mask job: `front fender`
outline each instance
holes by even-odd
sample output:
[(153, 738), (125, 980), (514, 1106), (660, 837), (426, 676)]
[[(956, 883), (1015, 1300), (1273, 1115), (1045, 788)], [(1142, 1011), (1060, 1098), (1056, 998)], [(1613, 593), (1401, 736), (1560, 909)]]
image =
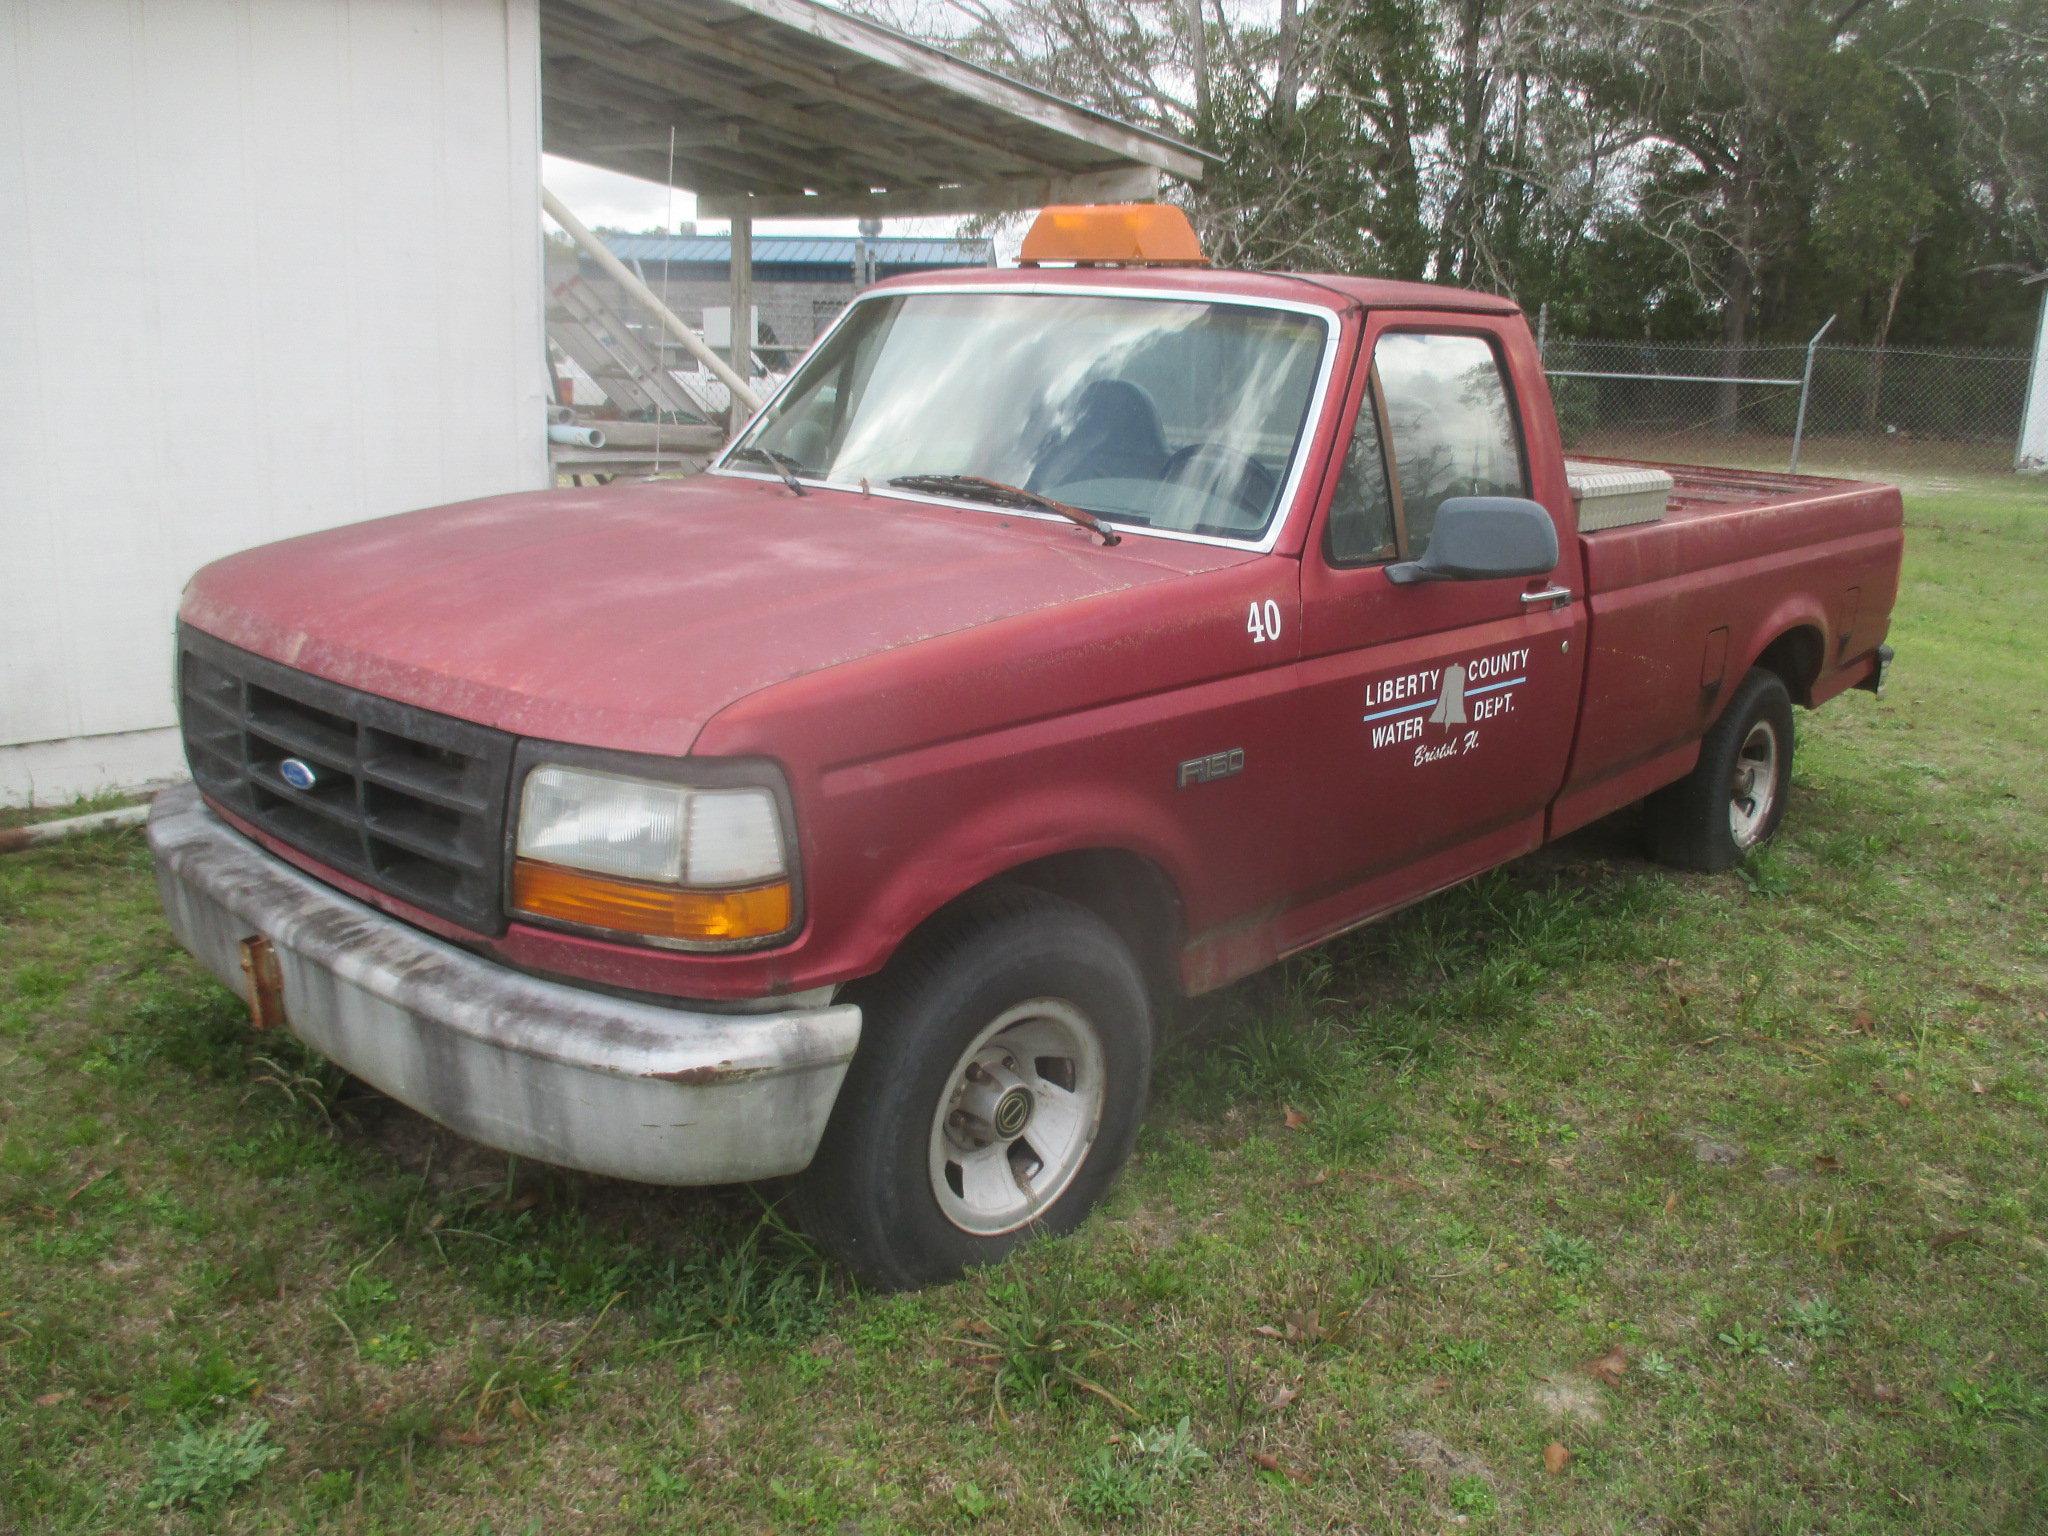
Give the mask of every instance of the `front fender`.
[(880, 969), (906, 937), (960, 896), (1029, 864), (1062, 854), (1107, 851), (1141, 858), (1163, 876), (1185, 913), (1191, 893), (1200, 887), (1194, 834), (1158, 803), (1125, 784), (1069, 782), (1006, 796), (936, 825), (888, 866), (868, 891), (863, 929), (876, 940), (859, 960), (861, 971)]

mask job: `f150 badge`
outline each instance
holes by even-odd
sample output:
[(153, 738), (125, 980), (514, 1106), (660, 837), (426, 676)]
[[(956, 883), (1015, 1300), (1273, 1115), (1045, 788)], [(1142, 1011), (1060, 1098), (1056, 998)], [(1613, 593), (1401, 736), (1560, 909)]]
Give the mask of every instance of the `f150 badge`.
[(1414, 742), (1414, 765), (1470, 753), (1481, 743), (1483, 722), (1514, 712), (1516, 691), (1527, 682), (1528, 647), (1482, 653), (1438, 667), (1414, 669), (1367, 683), (1363, 721), (1371, 727), (1370, 744), (1374, 751)]
[(1237, 748), (1185, 761), (1178, 766), (1177, 787), (1184, 789), (1192, 785), (1210, 782), (1243, 772), (1245, 761), (1245, 749)]

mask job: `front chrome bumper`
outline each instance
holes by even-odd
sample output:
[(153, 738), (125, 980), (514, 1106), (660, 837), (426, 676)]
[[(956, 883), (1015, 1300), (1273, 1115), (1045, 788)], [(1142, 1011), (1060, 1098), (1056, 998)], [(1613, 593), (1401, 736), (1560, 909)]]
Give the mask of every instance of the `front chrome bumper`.
[(669, 1185), (718, 1183), (796, 1172), (812, 1158), (860, 1035), (861, 1011), (850, 1004), (743, 1014), (712, 1013), (619, 998), (514, 972), (387, 916), (297, 871), (235, 831), (208, 810), (193, 787), (183, 786), (157, 797), (147, 826), (160, 893), (173, 934), (221, 981), (248, 999), (242, 941), (262, 935), (275, 951), (286, 1021), (294, 1034), (346, 1070), (464, 1136), (505, 1151), (596, 1173)]

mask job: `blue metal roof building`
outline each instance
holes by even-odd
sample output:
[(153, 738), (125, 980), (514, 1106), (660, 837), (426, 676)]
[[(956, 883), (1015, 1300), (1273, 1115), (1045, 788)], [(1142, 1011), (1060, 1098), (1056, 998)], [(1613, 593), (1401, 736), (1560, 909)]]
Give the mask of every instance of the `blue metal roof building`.
[[(871, 250), (877, 277), (886, 277), (904, 273), (992, 265), (993, 251), (991, 241), (909, 237), (826, 237), (756, 234), (752, 238), (753, 267), (757, 282), (841, 280), (851, 273), (862, 244)], [(605, 235), (605, 245), (626, 264), (653, 267), (668, 265), (676, 277), (724, 278), (730, 265), (730, 240), (726, 235)]]

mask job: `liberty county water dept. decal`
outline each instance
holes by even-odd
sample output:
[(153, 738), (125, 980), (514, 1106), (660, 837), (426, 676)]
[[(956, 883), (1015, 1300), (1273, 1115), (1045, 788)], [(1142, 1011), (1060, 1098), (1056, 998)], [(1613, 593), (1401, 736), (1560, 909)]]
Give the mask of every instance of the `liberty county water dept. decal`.
[(1513, 712), (1516, 692), (1527, 680), (1526, 667), (1530, 652), (1525, 646), (1484, 653), (1439, 667), (1420, 668), (1367, 683), (1363, 721), (1371, 726), (1370, 745), (1374, 751), (1414, 742), (1414, 766), (1470, 753), (1481, 743), (1483, 722)]

